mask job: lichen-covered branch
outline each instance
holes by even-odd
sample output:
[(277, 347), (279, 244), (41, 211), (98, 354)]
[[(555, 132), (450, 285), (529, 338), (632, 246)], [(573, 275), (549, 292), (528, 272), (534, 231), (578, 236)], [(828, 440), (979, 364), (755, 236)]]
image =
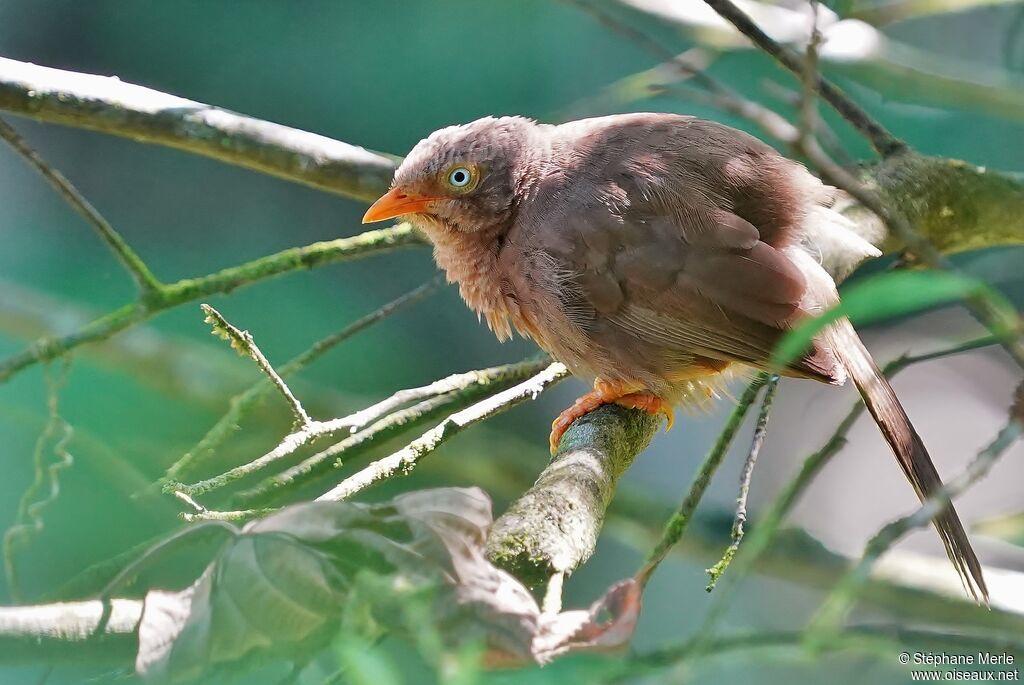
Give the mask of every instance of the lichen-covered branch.
[(66, 71), (0, 58), (0, 109), (40, 121), (83, 128), (180, 149), (361, 200), (373, 200), (389, 186), (396, 164), (396, 158), (319, 135), (254, 118), (122, 81), (117, 78)]
[[(350, 429), (356, 431), (347, 437), (237, 495), (235, 499), (243, 504), (261, 503), (269, 499), (277, 499), (341, 467), (344, 460), (350, 460), (385, 442), (401, 432), (442, 416), (452, 414), (510, 386), (524, 381), (544, 370), (550, 363), (548, 357), (453, 375), (426, 386), (400, 391), (384, 401), (348, 417)], [(423, 398), (402, 410), (395, 400), (412, 401)], [(367, 426), (365, 421), (372, 417), (379, 417)]]
[(426, 456), (464, 428), (489, 418), (523, 402), (534, 399), (548, 387), (568, 377), (569, 372), (563, 364), (556, 362), (551, 364), (531, 378), (517, 385), (489, 397), (447, 417), (437, 425), (397, 452), (376, 461), (349, 477), (327, 492), (318, 497), (316, 501), (335, 501), (344, 500), (375, 483), (398, 473), (407, 474)]
[(637, 456), (649, 443), (657, 429), (661, 419), (644, 412), (607, 404), (574, 422), (563, 438), (558, 452), (533, 486), (508, 509), (493, 525), (487, 541), (487, 553), (493, 564), (507, 570), (527, 585), (537, 585), (555, 574), (572, 572), (592, 554), (618, 480)]

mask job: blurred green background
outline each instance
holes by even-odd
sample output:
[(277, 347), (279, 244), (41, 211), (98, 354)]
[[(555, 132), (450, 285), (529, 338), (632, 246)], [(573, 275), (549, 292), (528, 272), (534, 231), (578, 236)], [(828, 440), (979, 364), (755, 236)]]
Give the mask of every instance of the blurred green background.
[[(0, 55), (47, 66), (98, 73), (398, 155), (434, 129), (491, 114), (522, 114), (546, 120), (627, 109), (689, 112), (751, 130), (748, 124), (696, 104), (666, 97), (628, 102), (587, 100), (611, 83), (654, 65), (650, 55), (571, 6), (543, 0), (497, 2), (406, 0), (306, 2), (260, 0), (4, 0), (0, 5)], [(124, 365), (125, 354), (108, 345), (79, 349), (59, 398), (61, 415), (72, 425), (74, 465), (60, 476), (60, 498), (43, 513), (44, 526), (17, 555), (24, 599), (36, 601), (86, 567), (176, 525), (177, 503), (144, 490), (222, 415), (230, 396), (256, 379), (257, 369), (210, 336), (196, 304), (163, 313), (122, 341), (149, 366)], [(176, 151), (10, 118), (19, 131), (90, 199), (163, 280), (200, 275), (288, 247), (358, 233), (364, 205)], [(909, 46), (1005, 76), (1003, 101), (944, 97), (930, 81), (917, 94), (882, 68), (851, 62), (830, 67), (838, 82), (893, 131), (923, 153), (956, 157), (993, 169), (1024, 170), (1024, 113), (999, 104), (1018, 96), (1024, 64), (1021, 4), (1006, 3), (885, 25), (882, 32)], [(0, 358), (18, 352), (37, 334), (70, 331), (89, 317), (130, 301), (133, 285), (89, 227), (10, 151), (0, 147)], [(526, 340), (499, 345), (448, 287), (443, 292), (352, 339), (300, 374), (293, 386), (318, 418), (340, 415), (392, 393), (455, 372), (521, 359), (534, 349)], [(418, 249), (283, 277), (210, 300), (236, 325), (249, 329), (270, 359), (278, 363), (435, 274), (428, 250)], [(998, 350), (911, 370), (897, 384), (944, 474), (954, 474), (999, 426), (1018, 372)], [(583, 387), (573, 381), (446, 444), (412, 476), (370, 491), (370, 499), (421, 486), (482, 484), (500, 509), (546, 464), (546, 425)], [(801, 506), (796, 520), (840, 550), (856, 554), (874, 529), (913, 506), (913, 498), (871, 425), (864, 424)], [(908, 676), (892, 655), (799, 656), (729, 655), (672, 671), (664, 682), (816, 683), (898, 683)], [(794, 473), (801, 459), (821, 442), (853, 399), (851, 392), (786, 381), (754, 486), (754, 510)], [(60, 375), (58, 364), (30, 369), (0, 387), (0, 520), (12, 523), (19, 498), (33, 478), (31, 454), (46, 418), (47, 377)], [(626, 485), (660, 503), (676, 502), (729, 407), (725, 401), (712, 416), (682, 417), (673, 434), (660, 436), (627, 477)], [(637, 650), (691, 636), (708, 604), (702, 562), (676, 556), (656, 577), (635, 643)], [(726, 627), (798, 629), (821, 597), (782, 581), (755, 579), (746, 584)], [(968, 337), (979, 327), (957, 310), (943, 310), (865, 335), (880, 359)], [(582, 606), (635, 568), (647, 548), (643, 540), (611, 531), (593, 560), (568, 584), (568, 603)], [(751, 97), (785, 108), (764, 82), (794, 83), (757, 52), (738, 50), (720, 55), (709, 72)], [(275, 396), (246, 421), (209, 471), (259, 455), (288, 429), (289, 416)], [(966, 520), (1021, 509), (1019, 446), (959, 507)], [(958, 262), (1021, 300), (1023, 250), (997, 250), (961, 256)], [(704, 507), (730, 510), (738, 464), (734, 457), (721, 472)], [(576, 660), (510, 679), (515, 682), (585, 681)], [(640, 12), (623, 15), (684, 51), (694, 39)], [(979, 543), (983, 560), (1024, 571), (1018, 551)], [(864, 143), (829, 115), (845, 147), (855, 158), (868, 156)], [(0, 682), (35, 682), (40, 669), (0, 669)], [(49, 682), (76, 682), (111, 674), (57, 669)], [(911, 547), (941, 555), (928, 530), (911, 538)]]

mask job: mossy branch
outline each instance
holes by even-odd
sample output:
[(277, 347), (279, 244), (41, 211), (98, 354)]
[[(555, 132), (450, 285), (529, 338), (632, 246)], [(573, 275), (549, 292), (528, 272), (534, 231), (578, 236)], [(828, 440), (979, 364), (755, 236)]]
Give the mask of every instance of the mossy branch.
[(36, 363), (49, 361), (73, 350), (81, 345), (104, 340), (165, 310), (212, 295), (224, 293), (285, 273), (389, 252), (400, 248), (425, 244), (424, 239), (407, 224), (400, 224), (393, 227), (365, 232), (356, 236), (291, 248), (201, 277), (184, 279), (157, 288), (138, 301), (126, 305), (94, 320), (73, 333), (64, 336), (39, 339), (24, 351), (0, 362), (0, 383)]
[(654, 436), (661, 419), (645, 412), (607, 404), (573, 423), (563, 438), (558, 452), (533, 486), (512, 505), (493, 525), (487, 540), (487, 554), (493, 563), (507, 570), (527, 585), (536, 585), (556, 574), (570, 573), (589, 558), (594, 549), (604, 520), (605, 512), (613, 497), (618, 480)]

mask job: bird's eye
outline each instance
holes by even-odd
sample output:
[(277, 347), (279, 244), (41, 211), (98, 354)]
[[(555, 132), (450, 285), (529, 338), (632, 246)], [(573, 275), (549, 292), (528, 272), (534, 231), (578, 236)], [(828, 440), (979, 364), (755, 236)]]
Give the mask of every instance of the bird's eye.
[(471, 170), (465, 167), (459, 166), (450, 170), (447, 180), (450, 185), (455, 188), (464, 188), (468, 186), (474, 178)]

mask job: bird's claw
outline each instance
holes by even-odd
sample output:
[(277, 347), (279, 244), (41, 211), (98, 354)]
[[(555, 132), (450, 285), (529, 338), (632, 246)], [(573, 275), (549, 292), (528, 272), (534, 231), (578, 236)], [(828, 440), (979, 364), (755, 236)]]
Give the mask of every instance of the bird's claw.
[(578, 398), (574, 404), (562, 412), (552, 423), (552, 428), (549, 438), (549, 448), (552, 455), (557, 452), (563, 435), (574, 421), (603, 405), (612, 403), (629, 408), (639, 409), (652, 414), (662, 414), (666, 420), (666, 431), (670, 430), (674, 424), (674, 416), (671, 404), (652, 393), (644, 391), (629, 393), (617, 396), (609, 396), (608, 388), (600, 387)]

